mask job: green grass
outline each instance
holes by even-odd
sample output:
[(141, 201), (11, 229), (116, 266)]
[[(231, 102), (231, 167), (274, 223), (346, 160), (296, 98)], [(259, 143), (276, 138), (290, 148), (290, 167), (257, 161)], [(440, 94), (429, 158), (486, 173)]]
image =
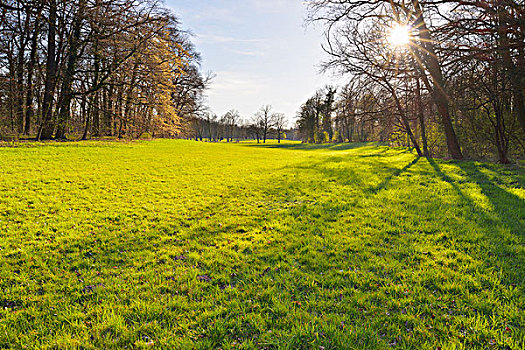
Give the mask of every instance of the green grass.
[(484, 163), (419, 160), (405, 149), (391, 149), (371, 144), (315, 146), (288, 143), (283, 145), (217, 144), (164, 140), (132, 143), (29, 144), (24, 147), (0, 149), (0, 348), (55, 349), (143, 349), (426, 349), (525, 349), (525, 171)]

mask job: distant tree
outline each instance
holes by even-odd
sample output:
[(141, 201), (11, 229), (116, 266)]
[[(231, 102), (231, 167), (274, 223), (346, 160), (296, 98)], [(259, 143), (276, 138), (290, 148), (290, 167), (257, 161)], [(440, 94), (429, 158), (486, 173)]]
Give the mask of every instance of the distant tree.
[(235, 110), (230, 110), (225, 114), (224, 119), (225, 125), (227, 129), (227, 141), (229, 142), (233, 142), (235, 129), (238, 128), (238, 122), (239, 122), (241, 118), (239, 112)]
[(276, 133), (278, 141), (278, 143), (280, 143), (286, 127), (286, 117), (284, 114), (280, 113), (275, 113), (273, 116), (274, 122), (274, 126)]
[(325, 95), (321, 105), (322, 131), (327, 133), (331, 141), (334, 134), (333, 127), (333, 121), (332, 114), (334, 111), (334, 105), (336, 92), (337, 90), (331, 86), (327, 86), (325, 89)]
[(338, 142), (352, 142), (354, 135), (356, 123), (356, 106), (358, 91), (355, 82), (351, 82), (342, 88), (340, 95), (336, 103), (336, 111), (335, 120), (336, 129), (338, 132), (339, 138)]
[(327, 139), (330, 141), (334, 133), (333, 128), (333, 113), (335, 110), (335, 99), (336, 89), (330, 86), (328, 86), (319, 90), (301, 106), (300, 110), (298, 113), (298, 126), (303, 138), (303, 142), (317, 142), (322, 139), (324, 140), (324, 132), (328, 135)]
[(264, 144), (267, 139), (270, 131), (273, 127), (275, 123), (275, 117), (272, 112), (272, 108), (269, 104), (261, 107), (259, 111), (255, 114), (254, 123), (255, 127), (259, 130)]
[(216, 114), (208, 113), (206, 114), (206, 118), (208, 129), (208, 138), (210, 142), (215, 141), (217, 141), (218, 137), (218, 130), (219, 128), (218, 117)]
[(319, 102), (318, 95), (315, 96), (307, 100), (301, 107), (297, 115), (297, 127), (302, 137), (303, 142), (313, 143), (315, 139), (315, 135), (319, 127), (318, 123), (319, 119)]

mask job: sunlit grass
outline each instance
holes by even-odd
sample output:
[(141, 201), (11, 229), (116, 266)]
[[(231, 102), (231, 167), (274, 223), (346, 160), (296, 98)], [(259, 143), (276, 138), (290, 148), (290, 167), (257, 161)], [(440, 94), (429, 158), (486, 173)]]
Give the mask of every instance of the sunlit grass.
[(525, 347), (525, 173), (521, 170), (480, 163), (456, 163), (419, 159), (405, 149), (391, 149), (377, 145), (213, 144), (182, 141), (155, 141), (128, 144), (108, 143), (48, 144), (32, 147), (0, 148), (0, 348), (72, 348), (245, 349), (437, 349), (520, 349)]

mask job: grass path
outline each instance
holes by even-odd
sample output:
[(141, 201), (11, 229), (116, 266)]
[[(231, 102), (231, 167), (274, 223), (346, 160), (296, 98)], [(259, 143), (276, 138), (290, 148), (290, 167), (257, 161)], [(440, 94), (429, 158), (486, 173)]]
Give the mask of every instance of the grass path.
[(131, 144), (107, 143), (52, 144), (0, 149), (0, 348), (29, 349), (141, 349), (388, 349), (525, 349), (525, 171), (482, 163), (420, 160), (406, 150), (366, 145), (309, 146), (297, 144), (216, 144), (161, 140)]

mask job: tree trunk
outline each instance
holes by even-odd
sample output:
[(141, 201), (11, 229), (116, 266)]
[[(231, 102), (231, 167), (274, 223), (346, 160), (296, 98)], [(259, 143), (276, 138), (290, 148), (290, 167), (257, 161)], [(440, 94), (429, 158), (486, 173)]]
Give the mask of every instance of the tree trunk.
[[(115, 103), (116, 105), (115, 98), (115, 87), (111, 83), (108, 88), (105, 96), (104, 111), (104, 116), (105, 132), (102, 134), (105, 136), (115, 136), (115, 131), (113, 126), (115, 123)], [(118, 93), (122, 96), (122, 90), (120, 88)], [(125, 118), (129, 118), (126, 114)], [(118, 102), (118, 97), (116, 99)]]
[(47, 140), (52, 138), (55, 127), (52, 119), (53, 103), (56, 80), (56, 19), (57, 9), (56, 0), (49, 0), (49, 4), (50, 8), (49, 13), (49, 20), (47, 54), (47, 63), (45, 84), (44, 99), (42, 109), (42, 122), (37, 137), (38, 140)]
[(498, 155), (499, 162), (502, 164), (509, 164), (510, 162), (508, 158), (508, 140), (505, 135), (505, 126), (502, 111), (500, 107), (496, 102), (494, 105), (494, 111), (496, 119), (496, 124), (493, 123), (495, 131), (495, 138)]
[(397, 108), (401, 118), (401, 120), (404, 126), (408, 136), (410, 139), (413, 145), (414, 146), (419, 157), (423, 156), (423, 153), (422, 153), (416, 138), (415, 137), (411, 129), (409, 121), (404, 110), (403, 109), (398, 97), (395, 91), (392, 87), (389, 86)]
[(422, 55), (422, 60), (425, 64), (429, 72), (433, 82), (432, 96), (434, 102), (441, 117), (441, 121), (444, 128), (449, 156), (455, 159), (463, 159), (462, 152), (452, 122), (449, 110), (449, 103), (445, 88), (443, 76), (440, 64), (437, 58), (433, 42), (429, 31), (424, 20), (422, 10), (418, 0), (412, 0), (417, 19), (415, 25), (419, 32), (421, 45), (425, 51)]
[[(18, 53), (14, 78), (16, 78), (16, 114), (17, 132), (20, 136), (24, 131), (25, 111), (24, 104), (24, 96), (25, 92), (24, 87), (25, 59), (26, 47), (29, 40), (30, 36), (31, 9), (27, 8), (25, 12), (25, 20), (23, 26), (18, 27), (20, 30), (18, 34), (19, 38), (19, 42)], [(21, 7), (18, 11), (18, 21), (20, 22), (21, 18), (20, 17), (22, 9)]]
[[(519, 122), (525, 134), (525, 106), (523, 78), (513, 61), (511, 56), (509, 40), (507, 34), (508, 22), (505, 18), (505, 11), (502, 3), (497, 6), (498, 21), (497, 26), (497, 30), (499, 38), (498, 43), (498, 50), (502, 58), (502, 61), (511, 84), (511, 88), (514, 101), (514, 108)], [(507, 13), (507, 17), (511, 15)]]
[(420, 124), (422, 141), (423, 145), (423, 153), (426, 158), (430, 156), (428, 149), (428, 142), (426, 134), (426, 127), (424, 115), (423, 103), (421, 95), (421, 87), (419, 77), (416, 77), (416, 95), (417, 113)]
[(34, 70), (36, 65), (38, 48), (38, 38), (40, 31), (40, 27), (39, 23), (41, 16), (41, 10), (39, 7), (35, 22), (35, 28), (32, 36), (31, 43), (31, 47), (30, 58), (28, 63), (27, 72), (27, 87), (25, 119), (24, 134), (29, 136), (31, 129), (31, 122), (34, 114), (33, 103), (34, 89), (33, 80)]
[(101, 91), (99, 90), (95, 92), (90, 100), (90, 105), (91, 110), (90, 117), (90, 131), (91, 137), (100, 137), (100, 123), (101, 119), (100, 117), (102, 105), (101, 98)]
[(86, 0), (80, 0), (78, 4), (78, 8), (73, 25), (73, 32), (69, 41), (69, 48), (68, 59), (62, 86), (62, 98), (58, 116), (57, 131), (55, 137), (57, 139), (65, 139), (67, 135), (65, 135), (67, 123), (70, 118), (71, 108), (71, 104), (73, 96), (72, 89), (72, 85), (75, 73), (78, 56), (78, 51), (80, 47), (80, 34), (82, 22), (82, 17)]
[[(18, 56), (18, 60), (16, 70), (16, 106), (16, 110), (18, 129), (18, 134), (22, 134), (24, 130), (24, 82), (24, 68), (25, 64), (24, 60), (25, 56), (25, 42), (23, 42), (19, 51)], [(21, 39), (21, 41), (25, 41), (25, 39)]]
[[(93, 113), (94, 109), (92, 103), (90, 106), (88, 103), (87, 111), (85, 114), (85, 124), (83, 134), (81, 138), (81, 140), (87, 140), (87, 138), (90, 126), (91, 114)], [(84, 112), (86, 109), (85, 105), (86, 103), (86, 98), (84, 95), (82, 104)]]

